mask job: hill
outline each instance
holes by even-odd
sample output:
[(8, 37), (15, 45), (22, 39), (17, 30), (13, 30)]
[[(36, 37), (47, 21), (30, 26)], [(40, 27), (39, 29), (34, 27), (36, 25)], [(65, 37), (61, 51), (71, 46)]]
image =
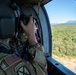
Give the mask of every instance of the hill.
[(51, 25), (75, 25), (76, 24), (76, 20), (70, 20), (64, 23), (51, 23)]
[(68, 21), (64, 24), (76, 24), (76, 20), (69, 20), (71, 21)]

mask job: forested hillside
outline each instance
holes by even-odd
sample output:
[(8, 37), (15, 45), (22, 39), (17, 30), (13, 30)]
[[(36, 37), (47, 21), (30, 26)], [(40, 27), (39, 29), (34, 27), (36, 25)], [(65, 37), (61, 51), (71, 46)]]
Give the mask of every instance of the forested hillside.
[(52, 39), (53, 43), (52, 41), (53, 45), (52, 47), (53, 49), (53, 54), (57, 55), (58, 56), (64, 57), (67, 56), (72, 57), (76, 57), (76, 25), (75, 24), (65, 25), (67, 24), (59, 25), (61, 24), (57, 25), (53, 25), (51, 26), (52, 32)]

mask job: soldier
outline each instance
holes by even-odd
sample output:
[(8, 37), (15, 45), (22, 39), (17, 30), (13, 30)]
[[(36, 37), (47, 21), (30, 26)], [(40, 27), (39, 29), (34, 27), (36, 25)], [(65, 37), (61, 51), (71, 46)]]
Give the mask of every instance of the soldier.
[(32, 16), (30, 16), (28, 24), (25, 26), (21, 20), (21, 26), (23, 29), (25, 33), (26, 34), (27, 34), (29, 44), (28, 53), (29, 53), (31, 58), (30, 61), (28, 61), (24, 59), (22, 59), (14, 54), (6, 55), (8, 54), (2, 54), (2, 58), (0, 53), (0, 75), (47, 75), (47, 64), (45, 56), (43, 50), (44, 52), (42, 45), (37, 42), (35, 34), (36, 30), (35, 23), (34, 25)]

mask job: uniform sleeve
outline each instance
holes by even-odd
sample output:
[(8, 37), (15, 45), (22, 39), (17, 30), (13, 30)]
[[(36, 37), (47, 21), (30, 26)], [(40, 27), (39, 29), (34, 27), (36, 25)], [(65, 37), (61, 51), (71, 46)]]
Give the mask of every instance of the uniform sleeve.
[(43, 70), (45, 74), (42, 75), (47, 75), (47, 63), (46, 58), (44, 53), (44, 49), (42, 45), (38, 43), (30, 47), (29, 48), (29, 53), (32, 59), (33, 63), (37, 65)]

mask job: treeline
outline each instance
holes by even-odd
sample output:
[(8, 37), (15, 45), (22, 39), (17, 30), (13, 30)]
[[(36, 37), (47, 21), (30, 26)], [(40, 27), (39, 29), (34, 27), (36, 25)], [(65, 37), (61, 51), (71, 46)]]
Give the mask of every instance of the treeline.
[(52, 45), (53, 50), (53, 54), (57, 55), (58, 56), (63, 56), (61, 57), (67, 56), (76, 57), (76, 25), (75, 24), (67, 25), (63, 24), (65, 25), (53, 25), (51, 26), (52, 32), (52, 39), (53, 43), (52, 41), (53, 47)]

